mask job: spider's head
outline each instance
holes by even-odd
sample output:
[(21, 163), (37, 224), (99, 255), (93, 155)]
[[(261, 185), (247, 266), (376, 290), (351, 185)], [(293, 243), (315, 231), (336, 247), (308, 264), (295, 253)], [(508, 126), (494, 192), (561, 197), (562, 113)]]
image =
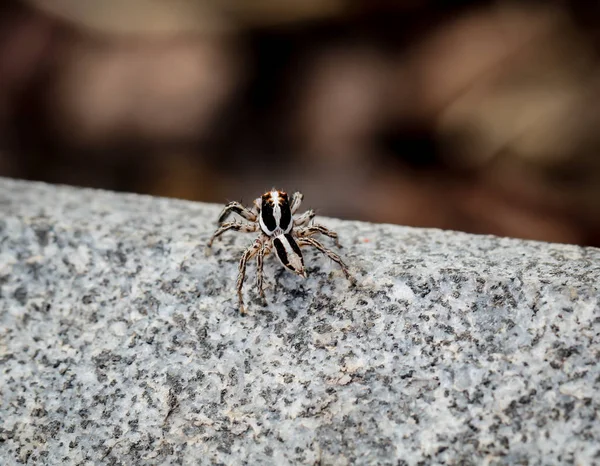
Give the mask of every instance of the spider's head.
[(283, 234), (273, 238), (273, 244), (276, 255), (284, 267), (298, 275), (302, 276), (304, 278), (308, 277), (304, 266), (303, 257), (300, 249), (293, 237), (289, 234)]
[(292, 227), (292, 216), (288, 196), (284, 191), (273, 190), (262, 195), (261, 200), (261, 205), (259, 221), (262, 231), (269, 236), (274, 236), (282, 233), (289, 233)]
[(263, 202), (276, 202), (279, 200), (288, 199), (288, 194), (284, 191), (273, 188), (272, 190), (265, 192), (262, 196), (261, 195)]

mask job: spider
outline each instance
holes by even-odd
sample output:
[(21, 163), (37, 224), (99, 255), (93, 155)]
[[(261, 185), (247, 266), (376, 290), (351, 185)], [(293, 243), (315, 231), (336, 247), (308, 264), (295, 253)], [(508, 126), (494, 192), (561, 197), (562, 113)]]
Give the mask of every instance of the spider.
[[(253, 208), (248, 208), (237, 202), (230, 202), (225, 206), (218, 219), (219, 227), (209, 240), (207, 247), (211, 247), (214, 239), (229, 230), (248, 232), (260, 232), (259, 236), (250, 247), (245, 250), (239, 263), (239, 271), (236, 284), (240, 313), (245, 314), (242, 292), (247, 262), (256, 256), (257, 269), (256, 286), (261, 297), (265, 298), (263, 286), (263, 265), (264, 257), (274, 250), (276, 256), (284, 267), (303, 278), (307, 278), (301, 247), (312, 246), (337, 263), (348, 280), (354, 285), (355, 281), (351, 276), (346, 265), (339, 256), (311, 236), (320, 233), (334, 239), (337, 246), (341, 247), (336, 233), (321, 225), (312, 223), (316, 213), (311, 209), (300, 215), (295, 216), (303, 198), (301, 193), (295, 192), (289, 200), (287, 192), (273, 189), (255, 200)], [(231, 221), (224, 222), (231, 213), (237, 214), (252, 223)]]

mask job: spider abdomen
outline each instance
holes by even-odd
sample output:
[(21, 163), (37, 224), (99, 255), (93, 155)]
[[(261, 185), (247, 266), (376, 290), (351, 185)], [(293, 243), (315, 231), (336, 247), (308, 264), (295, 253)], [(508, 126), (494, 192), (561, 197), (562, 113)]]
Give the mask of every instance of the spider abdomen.
[(286, 233), (275, 237), (272, 241), (276, 254), (282, 265), (291, 271), (301, 276), (306, 277), (303, 258), (300, 248), (291, 234)]

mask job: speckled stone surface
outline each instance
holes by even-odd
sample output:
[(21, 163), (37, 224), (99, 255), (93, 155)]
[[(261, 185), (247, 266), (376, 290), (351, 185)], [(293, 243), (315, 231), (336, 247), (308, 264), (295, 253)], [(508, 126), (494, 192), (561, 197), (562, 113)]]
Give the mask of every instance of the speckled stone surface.
[(403, 227), (320, 219), (341, 234), (342, 252), (360, 285), (351, 290), (337, 266), (317, 253), (307, 251), (308, 280), (284, 272), (272, 256), (265, 262), (268, 306), (263, 308), (253, 291), (254, 265), (250, 265), (246, 295), (250, 316), (237, 315), (234, 285), (240, 251), (255, 238), (252, 234), (227, 234), (207, 258), (203, 246), (214, 228), (219, 206), (0, 179), (0, 464), (366, 464), (592, 464), (600, 462), (600, 250)]

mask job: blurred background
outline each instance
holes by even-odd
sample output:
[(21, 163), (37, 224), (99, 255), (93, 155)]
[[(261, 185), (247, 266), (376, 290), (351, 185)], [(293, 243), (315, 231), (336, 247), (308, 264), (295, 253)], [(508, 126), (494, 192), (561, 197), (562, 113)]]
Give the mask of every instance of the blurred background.
[(600, 3), (591, 1), (309, 0), (103, 0), (4, 1), (0, 5), (0, 175), (220, 203), (237, 199), (248, 203), (270, 187), (305, 193), (305, 207), (315, 207), (321, 215), (588, 245), (600, 246)]

